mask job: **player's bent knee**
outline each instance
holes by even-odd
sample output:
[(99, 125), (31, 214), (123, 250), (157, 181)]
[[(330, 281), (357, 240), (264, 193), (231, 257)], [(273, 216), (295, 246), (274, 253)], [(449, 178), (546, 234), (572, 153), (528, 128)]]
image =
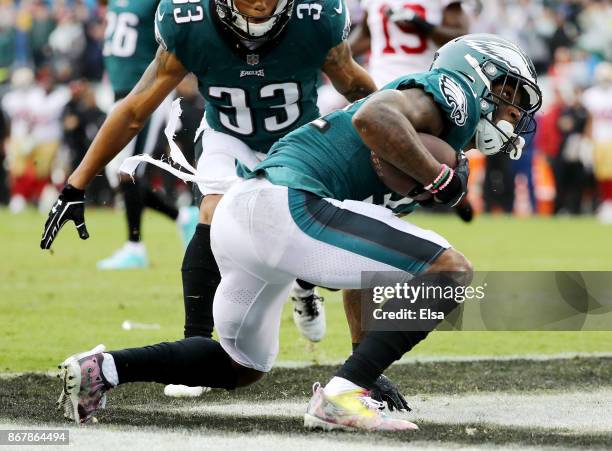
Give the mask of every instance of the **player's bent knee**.
[(199, 219), (200, 223), (207, 224), (211, 225), (213, 216), (217, 206), (223, 195), (219, 194), (209, 194), (204, 197), (200, 205), (200, 212)]
[(245, 367), (235, 362), (234, 361), (234, 365), (236, 369), (237, 381), (237, 387), (244, 387), (252, 384), (258, 381), (263, 378), (266, 373), (250, 368)]
[(462, 253), (452, 248), (448, 248), (435, 261), (427, 272), (446, 272), (456, 274), (457, 281), (462, 285), (468, 285), (471, 283), (473, 276), (473, 265)]

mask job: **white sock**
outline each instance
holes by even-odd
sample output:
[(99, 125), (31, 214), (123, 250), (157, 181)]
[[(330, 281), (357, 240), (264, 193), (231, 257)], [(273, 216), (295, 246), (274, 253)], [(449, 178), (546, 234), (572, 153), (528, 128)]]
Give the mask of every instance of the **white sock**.
[(293, 283), (293, 287), (292, 291), (294, 295), (294, 297), (299, 298), (305, 298), (314, 294), (314, 288), (310, 289), (305, 289), (300, 286), (297, 282), (297, 281)]
[(363, 388), (346, 379), (339, 377), (334, 376), (327, 384), (324, 388), (325, 395), (330, 396), (334, 396), (347, 391), (362, 389)]
[(117, 371), (113, 356), (108, 353), (103, 353), (102, 371), (103, 375), (109, 383), (113, 386), (117, 386), (119, 382), (118, 374)]

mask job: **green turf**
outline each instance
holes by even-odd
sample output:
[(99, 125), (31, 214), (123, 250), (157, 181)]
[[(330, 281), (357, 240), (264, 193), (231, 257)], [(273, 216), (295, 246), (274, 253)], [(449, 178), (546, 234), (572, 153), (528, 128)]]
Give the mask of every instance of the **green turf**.
[[(156, 214), (147, 214), (144, 223), (144, 235), (152, 265), (149, 270), (130, 272), (101, 272), (95, 269), (96, 261), (107, 256), (123, 243), (125, 231), (123, 215), (107, 210), (90, 209), (86, 212), (91, 239), (82, 243), (69, 223), (54, 245), (54, 253), (44, 252), (38, 248), (44, 217), (32, 210), (16, 217), (0, 209), (0, 234), (3, 238), (0, 263), (0, 371), (48, 370), (69, 354), (89, 348), (101, 342), (114, 349), (181, 338), (183, 311), (179, 269), (182, 256), (182, 248), (175, 225)], [(479, 270), (612, 270), (612, 241), (609, 236), (612, 228), (601, 226), (591, 218), (569, 219), (518, 219), (506, 217), (479, 217), (473, 225), (463, 225), (453, 216), (416, 215), (410, 218), (418, 225), (436, 230), (467, 256)], [(440, 332), (434, 334), (415, 349), (414, 355), (493, 355), (612, 351), (612, 333), (602, 332), (544, 333)], [(292, 323), (289, 304), (283, 314), (280, 360), (336, 361), (345, 357), (351, 348), (341, 303), (337, 294), (326, 293), (328, 322), (327, 338), (318, 345), (312, 345), (301, 338)], [(120, 324), (126, 319), (143, 323), (158, 323), (160, 330), (123, 331)]]

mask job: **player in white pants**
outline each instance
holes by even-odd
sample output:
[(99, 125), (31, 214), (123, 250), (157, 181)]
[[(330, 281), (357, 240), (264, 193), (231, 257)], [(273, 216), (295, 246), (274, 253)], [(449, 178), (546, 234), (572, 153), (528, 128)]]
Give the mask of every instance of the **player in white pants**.
[[(269, 372), (278, 352), (278, 342), (281, 313), (294, 279), (298, 277), (318, 285), (336, 288), (361, 288), (361, 271), (396, 271), (409, 268), (415, 273), (420, 273), (451, 245), (435, 232), (425, 230), (398, 218), (388, 208), (368, 203), (348, 200), (322, 199), (259, 178), (245, 181), (232, 188), (219, 203), (212, 224), (211, 243), (222, 277), (213, 305), (216, 329), (222, 346), (235, 362), (262, 372)], [(357, 227), (363, 224), (363, 237), (351, 236), (353, 251), (335, 245), (333, 236), (315, 238), (302, 230), (290, 211), (290, 207), (301, 208), (310, 202), (315, 202), (309, 208), (332, 218), (325, 227), (341, 229), (347, 220)], [(405, 254), (399, 258), (410, 263), (411, 267), (398, 268), (391, 248), (387, 257), (377, 258), (373, 237), (379, 237), (383, 246), (392, 243)], [(303, 224), (307, 231), (313, 225)]]
[[(201, 125), (202, 132), (201, 141), (202, 152), (197, 161), (197, 176), (205, 181), (196, 183), (202, 197), (213, 195), (223, 195), (237, 182), (241, 180), (236, 168), (238, 162), (251, 169), (266, 158), (266, 154), (252, 150), (244, 141), (227, 134), (210, 128), (204, 118)], [(294, 284), (292, 297), (294, 304), (294, 322), (300, 331), (305, 337), (314, 342), (319, 341), (323, 338), (326, 328), (325, 310), (321, 298), (314, 293), (312, 287), (305, 283), (306, 289), (302, 287), (299, 281)]]

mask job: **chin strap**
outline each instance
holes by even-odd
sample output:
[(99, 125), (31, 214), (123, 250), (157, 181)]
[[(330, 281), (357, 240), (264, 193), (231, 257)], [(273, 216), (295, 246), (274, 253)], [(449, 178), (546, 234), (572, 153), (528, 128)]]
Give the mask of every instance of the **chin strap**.
[(514, 145), (510, 151), (509, 152), (509, 157), (513, 160), (518, 160), (521, 158), (523, 149), (525, 144), (525, 140), (523, 137), (519, 136), (514, 139)]
[(520, 159), (525, 142), (524, 138), (515, 134), (513, 126), (507, 121), (501, 120), (495, 125), (488, 119), (481, 119), (478, 124), (476, 130), (476, 146), (484, 155), (493, 155), (500, 152), (504, 147), (508, 146), (508, 141), (513, 140), (509, 146), (510, 148), (507, 152), (509, 156), (512, 160), (516, 160)]

